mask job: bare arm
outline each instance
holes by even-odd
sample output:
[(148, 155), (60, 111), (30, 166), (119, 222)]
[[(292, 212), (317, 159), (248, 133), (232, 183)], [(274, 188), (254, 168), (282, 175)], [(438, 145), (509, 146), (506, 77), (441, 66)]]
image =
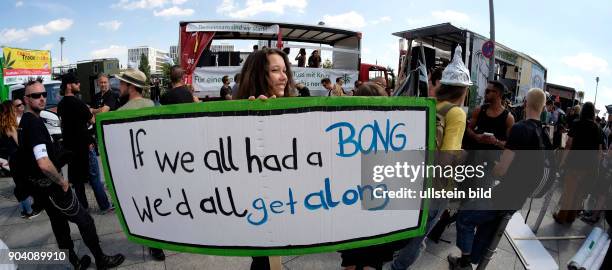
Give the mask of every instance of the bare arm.
[[(510, 135), (510, 131), (515, 122), (515, 120), (512, 114), (510, 113), (509, 112), (507, 119), (506, 117), (506, 122), (505, 124), (507, 129), (506, 132), (506, 137), (509, 137)], [(502, 149), (505, 148), (506, 141), (501, 140), (497, 140), (495, 144), (497, 146)]]
[(95, 114), (93, 115), (100, 113), (102, 113), (110, 111), (110, 107), (106, 105), (103, 106), (103, 107), (96, 109), (91, 109), (92, 114)]
[(560, 165), (560, 167), (563, 167), (567, 158), (569, 151), (571, 151), (572, 143), (573, 143), (573, 139), (570, 135), (570, 137), (568, 137), (565, 147), (565, 149), (562, 154)]
[(37, 163), (41, 171), (52, 181), (57, 184), (61, 186), (64, 191), (67, 191), (69, 187), (68, 181), (66, 181), (63, 177), (57, 170), (51, 161), (48, 157), (43, 157), (39, 159), (37, 159)]
[(514, 158), (515, 154), (513, 151), (507, 149), (505, 150), (504, 150), (500, 158), (500, 160), (495, 166), (493, 170), (493, 175), (496, 176), (504, 176), (506, 173)]
[(466, 132), (469, 137), (477, 141), (481, 140), (480, 139), (480, 136), (474, 132), (474, 129), (476, 125), (477, 119), (481, 109), (482, 108), (478, 107), (477, 108), (476, 107), (472, 113), (471, 118), (471, 119), (467, 127)]

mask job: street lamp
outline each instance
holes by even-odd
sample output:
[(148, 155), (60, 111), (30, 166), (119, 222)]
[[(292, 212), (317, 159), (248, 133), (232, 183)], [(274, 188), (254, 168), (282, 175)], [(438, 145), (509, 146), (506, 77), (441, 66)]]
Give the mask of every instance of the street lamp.
[(598, 89), (599, 77), (596, 77), (596, 92), (594, 101), (594, 105), (596, 105), (597, 93)]
[[(494, 7), (493, 0), (489, 0), (490, 22), (490, 41), (491, 41), (493, 45), (494, 51), (496, 50), (495, 42), (495, 38)], [(495, 52), (491, 57), (489, 61), (489, 69), (488, 80), (494, 80), (495, 68)]]
[(59, 40), (60, 44), (60, 65), (63, 65), (63, 44), (66, 40), (65, 37), (61, 36)]

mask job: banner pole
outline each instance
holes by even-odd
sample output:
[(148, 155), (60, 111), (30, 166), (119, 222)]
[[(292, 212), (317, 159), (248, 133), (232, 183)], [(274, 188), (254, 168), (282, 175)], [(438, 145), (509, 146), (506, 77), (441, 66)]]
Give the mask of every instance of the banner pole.
[(281, 256), (270, 256), (269, 258), (270, 270), (280, 270), (282, 269)]

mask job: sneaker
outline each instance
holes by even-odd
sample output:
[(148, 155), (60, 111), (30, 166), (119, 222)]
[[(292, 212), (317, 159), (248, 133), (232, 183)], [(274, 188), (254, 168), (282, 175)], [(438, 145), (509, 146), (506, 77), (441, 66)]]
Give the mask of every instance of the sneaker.
[(32, 219), (35, 218), (41, 214), (42, 210), (33, 210), (31, 214), (29, 214), (28, 219)]
[(21, 218), (26, 219), (28, 219), (29, 213), (28, 215), (25, 211), (21, 211)]
[(460, 257), (452, 256), (453, 255), (448, 255), (447, 259), (449, 263), (449, 269), (452, 270), (473, 270), (471, 263), (466, 266), (461, 266), (460, 263)]
[(78, 262), (77, 264), (73, 264), (75, 270), (84, 270), (88, 268), (91, 264), (91, 259), (88, 255), (84, 255)]
[(120, 265), (124, 262), (125, 258), (124, 255), (120, 254), (115, 254), (117, 255), (110, 256), (104, 255), (102, 258), (96, 259), (96, 265), (97, 269), (101, 270), (116, 267)]
[(162, 249), (153, 248), (149, 248), (149, 252), (154, 259), (154, 260), (159, 261), (164, 261), (165, 259), (165, 255)]

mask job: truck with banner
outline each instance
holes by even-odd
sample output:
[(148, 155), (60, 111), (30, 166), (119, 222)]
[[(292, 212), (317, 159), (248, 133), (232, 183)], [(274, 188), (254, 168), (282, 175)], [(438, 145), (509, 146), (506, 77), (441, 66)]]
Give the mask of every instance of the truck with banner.
[(50, 81), (52, 68), (51, 63), (51, 55), (49, 50), (35, 50), (7, 47), (2, 47), (2, 56), (0, 61), (2, 66), (0, 77), (1, 78), (0, 87), (1, 90), (0, 95), (1, 100), (6, 100), (9, 95), (8, 90), (10, 85), (21, 84), (31, 77), (41, 77), (46, 81)]
[[(180, 35), (179, 44), (179, 62), (186, 71), (187, 75), (187, 83), (193, 85), (196, 95), (200, 97), (218, 97), (222, 82), (222, 76), (228, 76), (232, 82), (235, 74), (241, 73), (241, 58), (251, 52), (223, 52), (211, 51), (209, 47), (213, 41), (241, 40), (262, 41), (270, 47), (285, 48), (291, 48), (290, 60), (301, 49), (307, 49), (307, 58), (313, 50), (331, 52), (331, 68), (315, 67), (302, 67), (292, 66), (293, 77), (297, 83), (303, 83), (314, 96), (323, 96), (328, 94), (319, 81), (324, 78), (329, 78), (333, 81), (337, 78), (343, 78), (347, 88), (352, 88), (353, 83), (364, 78), (369, 78), (368, 74), (361, 74), (361, 33), (343, 29), (318, 26), (284, 23), (262, 22), (226, 21), (188, 21), (180, 23), (179, 31)], [(381, 73), (384, 78), (388, 80), (387, 85), (391, 87), (392, 82), (388, 69), (376, 65), (376, 68), (365, 69), (366, 72), (375, 71)]]
[(452, 59), (455, 46), (461, 46), (463, 53), (462, 57), (471, 74), (471, 78), (474, 83), (470, 90), (469, 104), (470, 108), (481, 104), (484, 99), (484, 95), (488, 79), (490, 57), (495, 57), (495, 75), (496, 79), (503, 82), (509, 89), (508, 98), (512, 101), (520, 101), (525, 97), (528, 90), (535, 87), (545, 89), (547, 69), (535, 59), (526, 54), (512, 49), (499, 43), (494, 44), (485, 37), (469, 30), (456, 27), (448, 23), (435, 25), (394, 33), (393, 35), (400, 37), (400, 64), (398, 77), (403, 81), (412, 76), (414, 84), (406, 86), (403, 92), (413, 96), (418, 94), (424, 91), (411, 91), (419, 85), (418, 81), (427, 81), (427, 77), (414, 72), (421, 62), (424, 71), (436, 67), (443, 66)]

